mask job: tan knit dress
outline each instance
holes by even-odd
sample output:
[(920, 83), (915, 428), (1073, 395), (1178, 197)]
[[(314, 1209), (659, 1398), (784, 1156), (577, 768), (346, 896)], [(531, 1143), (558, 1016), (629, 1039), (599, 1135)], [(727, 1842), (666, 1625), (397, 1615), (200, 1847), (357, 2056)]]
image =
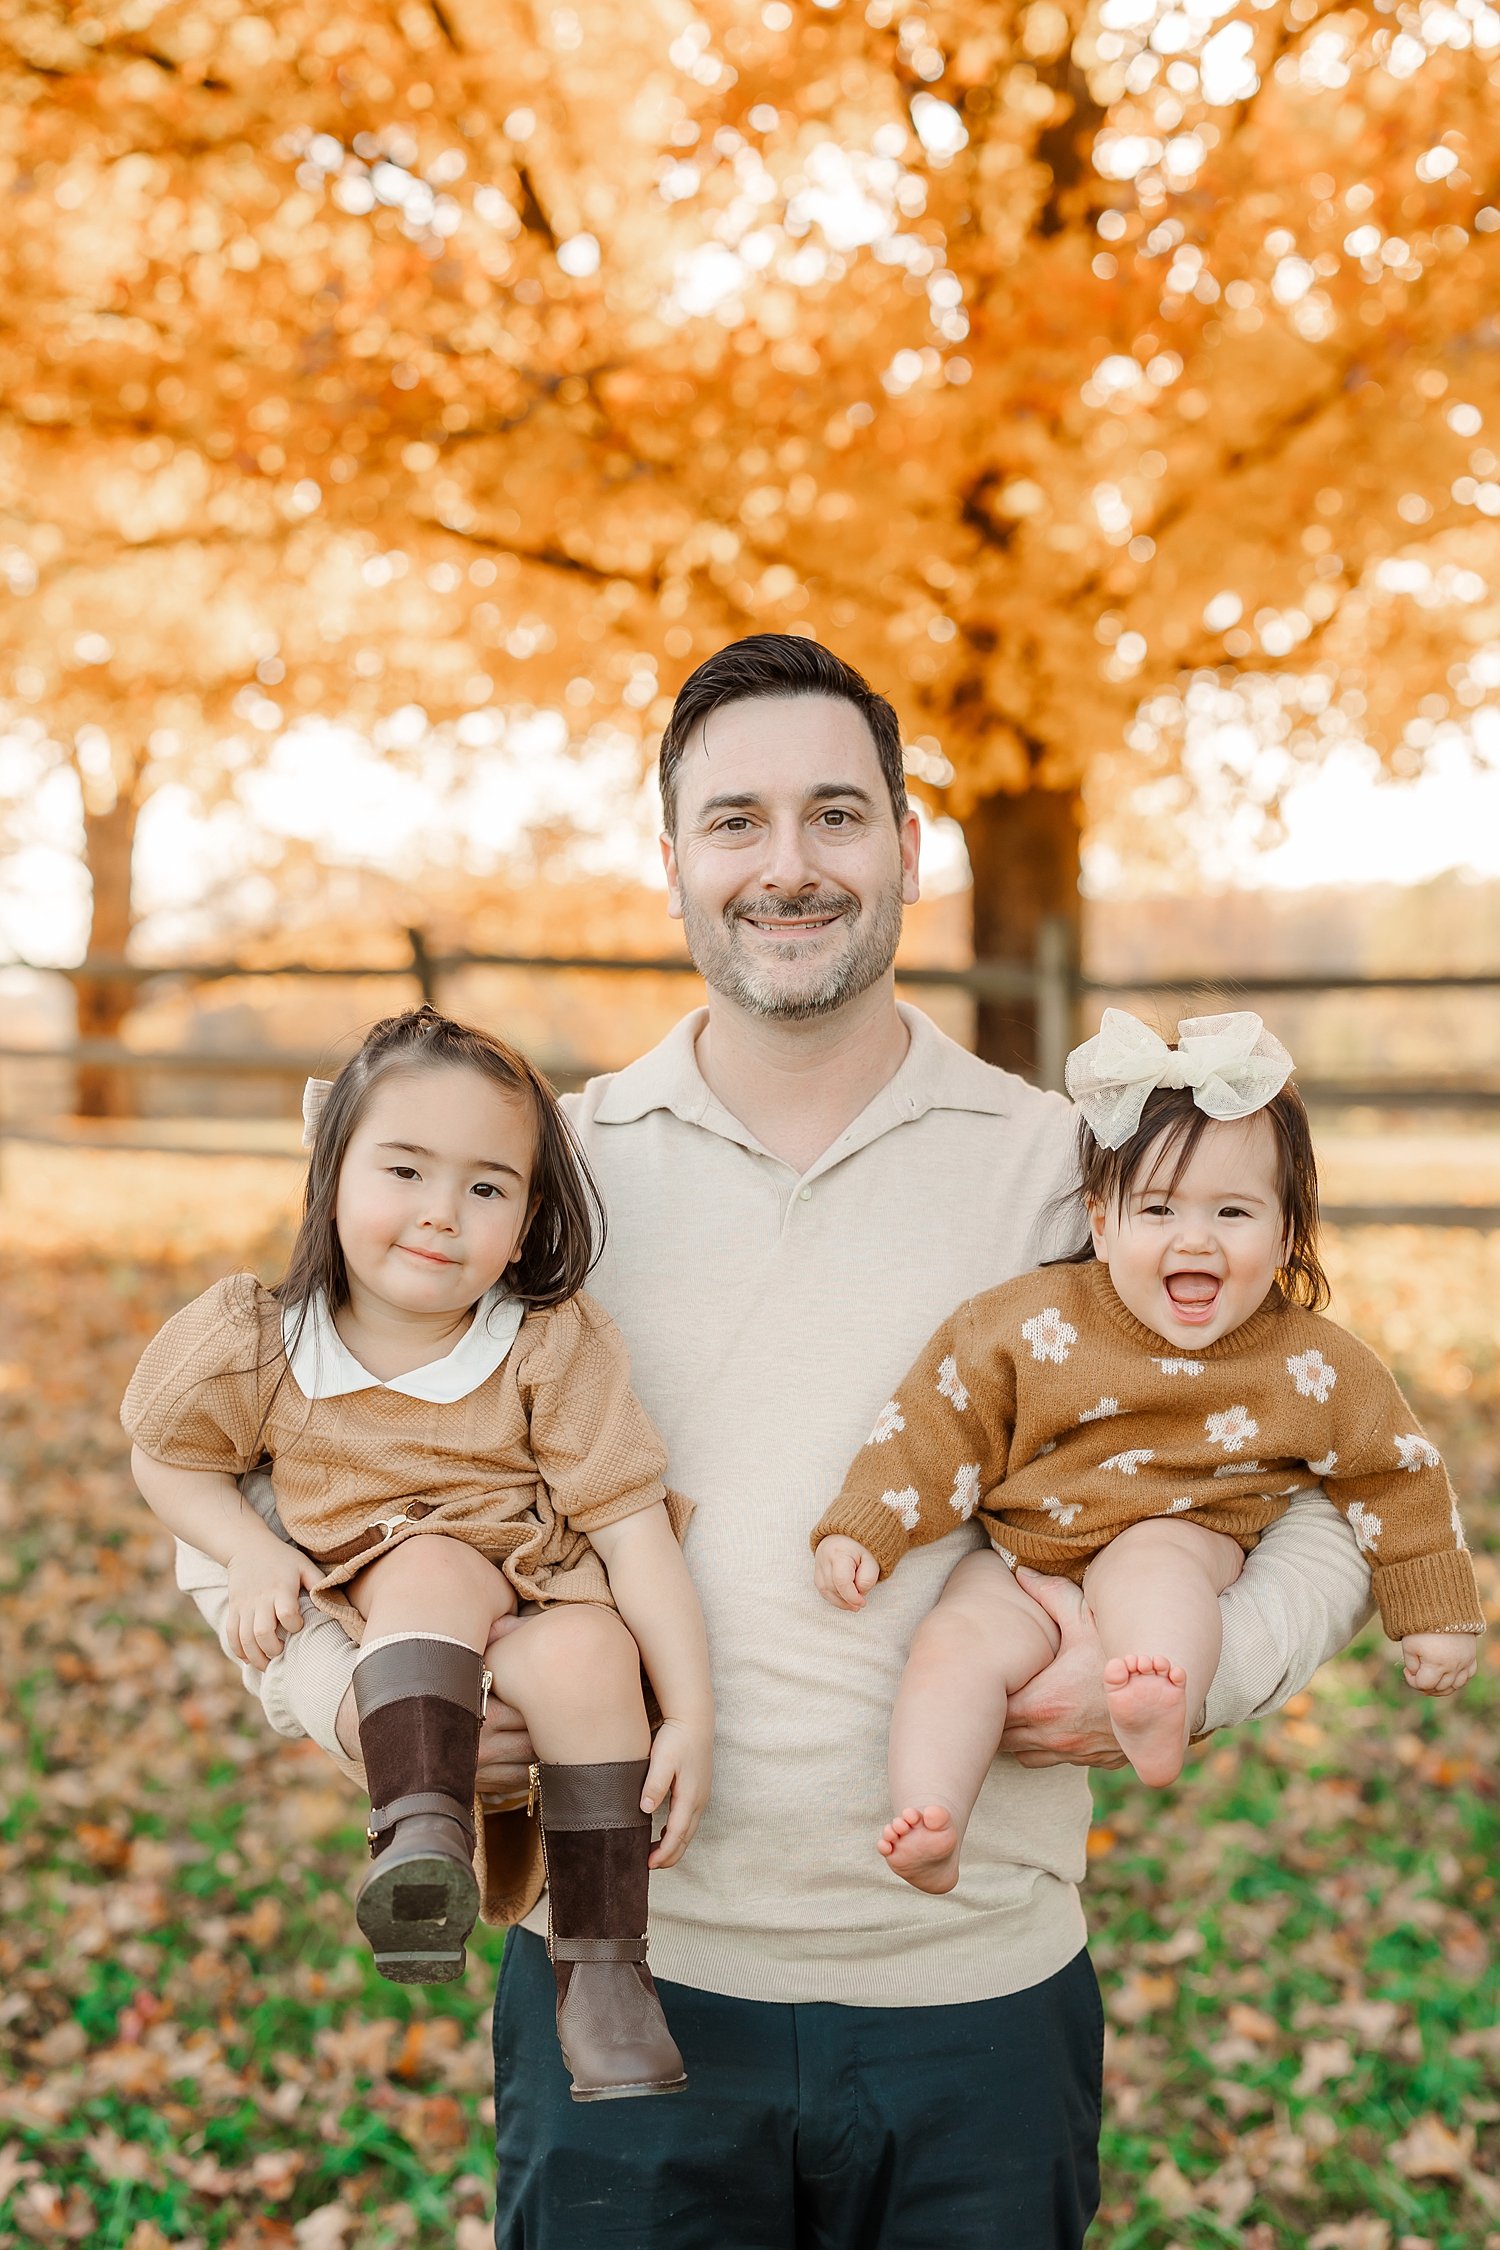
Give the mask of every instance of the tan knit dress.
[[(610, 1602), (608, 1579), (587, 1535), (667, 1498), (663, 1446), (630, 1388), (628, 1351), (610, 1318), (585, 1294), (526, 1316), (507, 1356), (496, 1371), (461, 1399), (435, 1404), (380, 1386), (343, 1396), (308, 1400), (290, 1372), (282, 1342), (282, 1308), (252, 1275), (238, 1274), (220, 1282), (177, 1314), (147, 1347), (120, 1410), (126, 1431), (148, 1456), (174, 1466), (238, 1475), (264, 1461), (272, 1468), (278, 1511), (289, 1536), (328, 1573), (319, 1601), (358, 1639), (361, 1620), (338, 1588), (374, 1559), (423, 1531), (459, 1537), (497, 1563), (523, 1600)], [(669, 1506), (680, 1535), (688, 1511), (674, 1497)]]

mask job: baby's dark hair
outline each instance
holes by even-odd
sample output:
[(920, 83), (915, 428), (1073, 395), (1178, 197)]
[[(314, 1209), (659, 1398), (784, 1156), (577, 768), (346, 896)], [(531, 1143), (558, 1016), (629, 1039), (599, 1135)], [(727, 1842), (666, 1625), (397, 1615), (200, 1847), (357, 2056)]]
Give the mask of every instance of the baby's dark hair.
[(600, 1194), (548, 1081), (523, 1055), (489, 1032), (456, 1021), (427, 1004), (377, 1023), (334, 1081), (317, 1118), (300, 1225), (285, 1275), (271, 1293), (281, 1302), (306, 1309), (320, 1292), (333, 1311), (349, 1301), (348, 1275), (336, 1225), (337, 1185), (347, 1147), (377, 1085), (391, 1074), (438, 1067), (471, 1068), (530, 1104), (536, 1125), (536, 1155), (531, 1187), (536, 1210), (506, 1280), (511, 1293), (530, 1310), (558, 1305), (580, 1290), (604, 1243), (604, 1213)]
[[(1135, 1131), (1116, 1149), (1103, 1148), (1081, 1116), (1078, 1125), (1078, 1187), (1064, 1202), (1069, 1211), (1081, 1210), (1086, 1222), (1089, 1208), (1123, 1210), (1126, 1198), (1153, 1154), (1152, 1175), (1170, 1196), (1212, 1120), (1195, 1102), (1189, 1089), (1156, 1088), (1148, 1097)], [(1319, 1206), (1317, 1172), (1308, 1113), (1297, 1089), (1289, 1082), (1257, 1113), (1270, 1124), (1276, 1147), (1276, 1184), (1285, 1231), (1285, 1248), (1276, 1279), (1287, 1301), (1319, 1312), (1330, 1302), (1331, 1290), (1318, 1255)], [(1094, 1254), (1091, 1240), (1064, 1262), (1088, 1262)]]

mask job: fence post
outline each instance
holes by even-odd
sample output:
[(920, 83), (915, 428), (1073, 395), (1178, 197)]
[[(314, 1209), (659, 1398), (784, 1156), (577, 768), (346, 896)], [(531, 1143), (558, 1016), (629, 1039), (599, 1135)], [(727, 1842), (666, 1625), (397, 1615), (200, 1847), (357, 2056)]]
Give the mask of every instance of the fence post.
[(422, 931), (417, 928), (408, 928), (406, 932), (412, 955), (412, 970), (418, 982), (422, 1000), (432, 1006), (437, 1006), (437, 973)]
[(1036, 992), (1035, 1011), (1038, 1082), (1048, 1090), (1064, 1091), (1065, 1060), (1073, 1040), (1073, 970), (1071, 929), (1065, 918), (1054, 916), (1043, 919), (1038, 930), (1035, 960)]

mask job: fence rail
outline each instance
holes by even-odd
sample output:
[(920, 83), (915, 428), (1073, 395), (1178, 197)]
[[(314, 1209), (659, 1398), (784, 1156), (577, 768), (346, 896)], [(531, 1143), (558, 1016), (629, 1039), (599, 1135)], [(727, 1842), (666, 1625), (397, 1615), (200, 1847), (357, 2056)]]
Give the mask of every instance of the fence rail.
[[(1229, 974), (1106, 978), (1081, 971), (1073, 959), (1068, 925), (1055, 920), (1042, 925), (1033, 962), (980, 961), (961, 968), (900, 965), (897, 980), (905, 986), (963, 992), (980, 1001), (1019, 1001), (1035, 1010), (1039, 1081), (1059, 1089), (1081, 999), (1099, 996), (1287, 996), (1339, 992), (1500, 991), (1500, 973), (1404, 974), (1281, 973), (1250, 970)], [(413, 981), (424, 999), (436, 1002), (447, 979), (475, 968), (526, 972), (696, 976), (686, 955), (611, 956), (571, 953), (531, 954), (431, 949), (421, 929), (405, 929), (408, 959), (358, 963), (202, 961), (156, 964), (103, 955), (64, 968), (12, 959), (0, 965), (82, 982), (196, 986), (239, 979), (309, 978), (346, 981), (393, 978)], [(149, 1072), (298, 1080), (327, 1067), (327, 1056), (251, 1048), (140, 1050), (120, 1040), (87, 1038), (45, 1048), (0, 1043), (0, 1066), (93, 1066), (134, 1074)], [(1500, 1083), (1452, 1079), (1379, 1083), (1299, 1079), (1304, 1098), (1318, 1108), (1427, 1109), (1481, 1113), (1500, 1108)], [(0, 1116), (0, 1139), (74, 1147), (105, 1147), (177, 1154), (272, 1155), (295, 1153), (270, 1146), (232, 1149), (177, 1139), (165, 1143), (139, 1133), (91, 1135), (86, 1128), (20, 1124)], [(1500, 1206), (1432, 1204), (1329, 1206), (1325, 1215), (1334, 1222), (1500, 1227)], [(589, 1073), (582, 1068), (554, 1073), (563, 1084), (579, 1084)]]

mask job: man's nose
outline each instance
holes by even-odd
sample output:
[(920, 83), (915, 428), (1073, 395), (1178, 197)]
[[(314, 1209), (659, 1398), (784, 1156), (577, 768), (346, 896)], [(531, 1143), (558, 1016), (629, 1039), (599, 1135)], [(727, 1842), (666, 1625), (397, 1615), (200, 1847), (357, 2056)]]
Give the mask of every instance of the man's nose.
[(811, 859), (810, 842), (804, 822), (795, 818), (771, 823), (768, 829), (766, 846), (759, 873), (760, 887), (786, 895), (798, 895), (818, 888), (819, 877)]

